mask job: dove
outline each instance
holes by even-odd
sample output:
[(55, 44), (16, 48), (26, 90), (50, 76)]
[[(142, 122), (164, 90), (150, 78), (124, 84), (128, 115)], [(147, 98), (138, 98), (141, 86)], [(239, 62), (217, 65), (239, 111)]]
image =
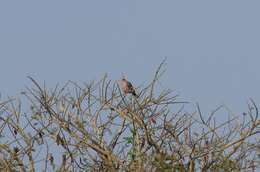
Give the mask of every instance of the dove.
[(119, 83), (122, 90), (125, 94), (131, 94), (136, 97), (137, 97), (137, 95), (133, 86), (131, 82), (130, 82), (124, 78), (120, 80)]

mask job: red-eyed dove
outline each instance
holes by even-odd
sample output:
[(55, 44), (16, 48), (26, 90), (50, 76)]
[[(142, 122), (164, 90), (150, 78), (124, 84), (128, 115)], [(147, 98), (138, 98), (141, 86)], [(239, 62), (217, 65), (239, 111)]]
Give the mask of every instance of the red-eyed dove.
[(137, 97), (137, 95), (133, 86), (131, 83), (132, 82), (127, 81), (124, 77), (123, 79), (119, 81), (120, 86), (122, 90), (125, 94), (129, 94), (128, 93), (132, 94), (132, 95)]

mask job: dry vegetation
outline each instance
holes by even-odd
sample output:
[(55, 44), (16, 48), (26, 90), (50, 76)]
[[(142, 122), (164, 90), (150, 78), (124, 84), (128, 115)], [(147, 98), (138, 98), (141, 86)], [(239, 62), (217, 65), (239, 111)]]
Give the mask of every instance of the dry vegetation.
[(6, 101), (2, 100), (0, 104), (0, 171), (139, 171), (159, 172), (164, 171), (180, 172), (207, 171), (259, 171), (260, 153), (259, 141), (260, 123), (258, 108), (252, 99), (248, 105), (248, 111), (238, 116), (230, 116), (229, 120), (220, 123), (216, 122), (215, 113), (226, 107), (219, 107), (209, 115), (202, 114), (198, 105), (195, 112), (189, 113), (184, 110), (185, 102), (179, 102), (177, 97), (168, 90), (155, 90), (157, 82), (161, 75), (161, 63), (152, 81), (145, 87), (137, 89), (138, 97), (122, 94), (117, 82), (113, 82), (106, 77), (97, 82), (92, 82), (81, 86), (73, 82), (68, 82), (64, 86), (48, 89), (29, 77), (32, 82), (33, 86), (22, 93), (20, 98), (11, 99)]

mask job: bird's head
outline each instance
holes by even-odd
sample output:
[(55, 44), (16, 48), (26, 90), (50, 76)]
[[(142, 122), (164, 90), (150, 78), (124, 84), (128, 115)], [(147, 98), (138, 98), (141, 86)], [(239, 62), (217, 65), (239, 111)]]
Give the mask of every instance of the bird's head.
[(122, 74), (122, 80), (125, 81), (127, 80), (127, 76), (123, 73)]

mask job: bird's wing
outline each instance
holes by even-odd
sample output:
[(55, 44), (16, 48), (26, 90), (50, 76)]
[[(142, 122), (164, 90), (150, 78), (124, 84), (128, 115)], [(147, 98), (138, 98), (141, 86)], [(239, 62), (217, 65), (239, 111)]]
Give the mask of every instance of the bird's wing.
[(134, 89), (132, 84), (130, 84), (132, 83), (128, 81), (127, 83), (127, 87), (130, 89)]

